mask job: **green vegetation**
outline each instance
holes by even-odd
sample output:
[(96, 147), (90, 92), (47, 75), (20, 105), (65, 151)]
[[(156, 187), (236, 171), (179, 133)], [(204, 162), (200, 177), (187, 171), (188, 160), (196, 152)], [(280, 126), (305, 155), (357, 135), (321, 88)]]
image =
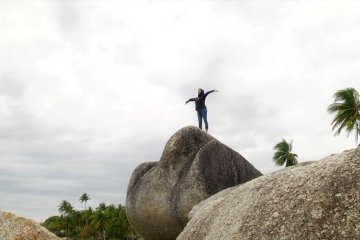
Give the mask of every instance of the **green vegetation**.
[(338, 128), (334, 135), (339, 135), (344, 128), (348, 132), (347, 137), (353, 131), (355, 131), (355, 140), (357, 144), (360, 133), (360, 106), (359, 93), (353, 88), (347, 88), (342, 90), (337, 91), (334, 95), (334, 103), (328, 107), (328, 112), (335, 115), (335, 116), (332, 122), (333, 127), (332, 129)]
[(80, 200), (79, 198), (80, 202), (83, 202), (81, 203), (85, 202), (85, 212), (84, 210), (85, 214), (86, 224), (87, 226), (88, 224), (87, 209), (86, 204), (89, 199), (90, 201), (90, 198), (88, 194), (84, 193), (80, 198)]
[(68, 201), (64, 200), (61, 202), (58, 208), (60, 216), (53, 216), (46, 219), (42, 225), (44, 227), (55, 234), (60, 237), (64, 237), (75, 240), (78, 239), (90, 240), (105, 239), (111, 240), (122, 239), (137, 239), (137, 237), (131, 228), (126, 216), (125, 207), (121, 205), (116, 205), (112, 204), (107, 206), (105, 203), (101, 203), (95, 210), (90, 207), (87, 209), (86, 204), (90, 199), (89, 195), (85, 193), (80, 197), (79, 201), (85, 204), (84, 210), (75, 210), (73, 206)]
[(274, 155), (273, 159), (276, 165), (281, 166), (285, 164), (285, 167), (292, 166), (298, 164), (297, 157), (298, 157), (297, 154), (291, 152), (292, 150), (292, 141), (290, 142), (286, 142), (283, 138), (282, 141), (276, 144), (274, 147), (275, 152)]

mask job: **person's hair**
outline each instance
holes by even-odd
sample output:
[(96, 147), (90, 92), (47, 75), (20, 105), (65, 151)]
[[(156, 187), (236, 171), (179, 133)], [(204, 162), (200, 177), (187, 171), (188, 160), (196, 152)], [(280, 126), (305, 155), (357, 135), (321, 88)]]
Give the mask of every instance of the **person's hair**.
[(204, 95), (204, 90), (200, 88), (197, 90), (200, 90), (199, 94), (198, 92), (198, 97), (199, 97), (203, 95)]

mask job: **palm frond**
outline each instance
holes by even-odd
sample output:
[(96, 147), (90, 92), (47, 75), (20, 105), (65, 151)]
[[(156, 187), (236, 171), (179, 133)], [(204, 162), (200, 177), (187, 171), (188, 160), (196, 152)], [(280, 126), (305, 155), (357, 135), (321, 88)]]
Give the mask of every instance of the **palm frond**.
[(334, 102), (327, 109), (330, 114), (336, 114), (331, 124), (333, 130), (337, 129), (334, 135), (339, 135), (344, 129), (347, 133), (347, 137), (355, 129), (355, 138), (357, 142), (360, 131), (358, 125), (359, 120), (360, 122), (360, 106), (359, 93), (353, 88), (348, 88), (337, 91), (334, 95)]
[(285, 141), (285, 139), (282, 139), (282, 141), (276, 144), (273, 149), (275, 150), (274, 157), (273, 155), (273, 160), (277, 166), (281, 166), (285, 164), (287, 166), (291, 166), (297, 164), (297, 154), (291, 153), (292, 149), (292, 140), (289, 142)]

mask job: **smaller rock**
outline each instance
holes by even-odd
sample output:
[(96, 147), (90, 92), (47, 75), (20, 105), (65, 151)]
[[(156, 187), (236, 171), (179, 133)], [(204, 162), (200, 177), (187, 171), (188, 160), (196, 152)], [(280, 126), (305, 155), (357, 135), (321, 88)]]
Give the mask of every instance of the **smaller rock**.
[(32, 220), (17, 216), (15, 214), (4, 212), (0, 210), (0, 239), (3, 240), (58, 240), (62, 240), (61, 239), (46, 229), (36, 222)]

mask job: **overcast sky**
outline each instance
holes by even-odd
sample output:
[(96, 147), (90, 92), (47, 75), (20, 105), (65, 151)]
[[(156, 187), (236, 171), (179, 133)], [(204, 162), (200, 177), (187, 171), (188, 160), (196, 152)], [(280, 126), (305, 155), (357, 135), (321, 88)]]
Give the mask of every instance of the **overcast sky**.
[(42, 221), (58, 212), (58, 205), (63, 200), (69, 200), (78, 210), (83, 208), (77, 199), (85, 192), (90, 195), (89, 205), (95, 207), (100, 203), (125, 203), (127, 185), (133, 169), (142, 162), (159, 160), (165, 143), (177, 130), (188, 125), (198, 125), (193, 103), (184, 106), (185, 100), (196, 96), (198, 87), (208, 90), (216, 89), (221, 92), (209, 95), (207, 102), (210, 133), (225, 144), (237, 151), (264, 174), (278, 169), (272, 161), (273, 146), (283, 138), (293, 141), (293, 151), (299, 155), (299, 161), (317, 160), (331, 154), (355, 147), (354, 134), (347, 138), (345, 133), (334, 138), (331, 128), (332, 116), (327, 113), (327, 106), (332, 103), (335, 91), (348, 87), (360, 88), (360, 3), (355, 1), (185, 1), (39, 1), (11, 1), (1, 0), (0, 8), (0, 209)]

